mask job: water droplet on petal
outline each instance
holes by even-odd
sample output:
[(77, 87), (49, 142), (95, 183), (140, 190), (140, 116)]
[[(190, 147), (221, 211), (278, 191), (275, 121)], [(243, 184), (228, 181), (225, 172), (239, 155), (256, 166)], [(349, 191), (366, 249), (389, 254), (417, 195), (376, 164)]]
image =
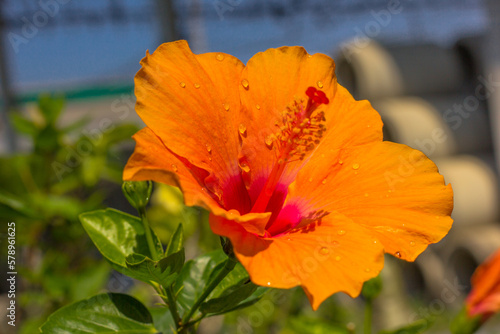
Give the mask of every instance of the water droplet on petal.
[(346, 231), (344, 230), (339, 230), (338, 233), (338, 235), (345, 235), (346, 233)]
[(374, 240), (373, 243), (376, 244), (377, 244), (377, 240)]
[(321, 81), (317, 81), (317, 85), (319, 88), (323, 88), (323, 83)]
[(226, 111), (229, 111), (230, 107), (229, 104), (225, 103), (223, 106)]
[(224, 55), (219, 53), (216, 55), (216, 59), (219, 61), (223, 61), (224, 59)]
[(341, 257), (340, 256), (336, 256), (335, 259), (336, 261), (340, 261), (341, 259)]
[(322, 181), (322, 184), (326, 184), (327, 182), (326, 178), (325, 180), (324, 178)]
[(171, 166), (174, 172), (177, 172), (178, 170), (177, 166), (174, 164), (171, 165)]
[(403, 257), (402, 256), (401, 251), (400, 253), (399, 251), (395, 253), (395, 256), (399, 258)]
[(270, 286), (271, 284), (271, 282), (267, 282), (267, 285)]
[(355, 170), (359, 169), (360, 165), (358, 163), (354, 163), (352, 166), (353, 169)]
[(259, 111), (261, 107), (258, 103), (256, 106), (257, 111), (258, 109)]
[(344, 163), (342, 162), (344, 161), (340, 160), (337, 162), (341, 165)]
[(238, 128), (239, 132), (241, 135), (245, 135), (246, 131), (246, 126), (243, 124), (241, 122)]
[(372, 270), (369, 268), (365, 268), (364, 272), (365, 271), (367, 273), (368, 273)]
[(195, 82), (194, 86), (197, 90), (198, 89), (202, 86), (200, 84), (196, 83)]
[(211, 153), (212, 149), (212, 147), (208, 144), (206, 144), (206, 148), (209, 153)]
[(325, 255), (329, 254), (329, 249), (326, 247), (321, 247), (320, 252), (319, 250), (320, 254)]
[(413, 246), (411, 247), (415, 246), (416, 243), (414, 241), (410, 241), (410, 246)]
[(249, 87), (249, 83), (247, 79), (243, 79), (241, 82), (242, 86), (246, 89), (250, 88)]
[(180, 87), (185, 88), (186, 87), (186, 83), (184, 82), (180, 82)]

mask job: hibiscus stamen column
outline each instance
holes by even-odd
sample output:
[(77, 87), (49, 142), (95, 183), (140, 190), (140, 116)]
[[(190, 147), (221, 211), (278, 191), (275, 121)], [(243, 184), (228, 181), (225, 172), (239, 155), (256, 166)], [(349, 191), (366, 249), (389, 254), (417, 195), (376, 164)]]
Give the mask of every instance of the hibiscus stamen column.
[(305, 92), (309, 99), (304, 107), (304, 99), (297, 98), (289, 105), (283, 113), (283, 124), (278, 132), (274, 137), (274, 142), (276, 145), (277, 159), (264, 186), (252, 208), (251, 212), (265, 212), (269, 202), (284, 172), (287, 163), (297, 160), (303, 160), (307, 152), (312, 151), (319, 142), (323, 134), (326, 129), (323, 123), (325, 120), (324, 112), (318, 112), (317, 109), (321, 104), (328, 104), (329, 101), (324, 92), (318, 90), (313, 87), (309, 87)]

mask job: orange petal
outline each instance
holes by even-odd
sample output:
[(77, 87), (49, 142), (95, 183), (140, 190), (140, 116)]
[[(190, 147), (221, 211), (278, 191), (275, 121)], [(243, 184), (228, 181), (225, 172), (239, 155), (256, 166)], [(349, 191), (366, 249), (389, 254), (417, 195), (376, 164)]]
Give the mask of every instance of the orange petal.
[(189, 206), (199, 206), (209, 210), (213, 213), (225, 218), (233, 220), (240, 224), (251, 232), (262, 235), (271, 214), (267, 213), (240, 215), (238, 211), (234, 210), (225, 211), (210, 195), (197, 179), (199, 175), (193, 175), (193, 171), (186, 167), (181, 160), (166, 148), (158, 137), (154, 134), (152, 130), (146, 127), (134, 135), (136, 146), (134, 152), (127, 163), (125, 167), (123, 176), (124, 180), (137, 181), (151, 180), (179, 187), (183, 192), (185, 204)]
[[(266, 179), (276, 161), (275, 153), (266, 142), (269, 136), (277, 133), (279, 129), (276, 125), (282, 126), (282, 113), (293, 100), (295, 96), (307, 99), (305, 93), (308, 87), (314, 87), (323, 91), (331, 102), (327, 105), (322, 105), (319, 109), (325, 111), (327, 132), (334, 132), (329, 140), (338, 147), (362, 144), (382, 138), (382, 125), (379, 115), (371, 108), (367, 102), (356, 102), (348, 92), (338, 84), (334, 73), (335, 65), (331, 58), (323, 54), (310, 55), (301, 47), (284, 47), (276, 49), (271, 49), (257, 54), (250, 59), (241, 75), (240, 93), (243, 106), (241, 123), (245, 125), (246, 134), (242, 140), (242, 159), (250, 168), (249, 183), (258, 189), (249, 189), (253, 201), (259, 194), (262, 182), (253, 182), (257, 180)], [(289, 164), (288, 170), (282, 178), (282, 182), (287, 184), (292, 181), (301, 164), (301, 162)], [(360, 125), (360, 118), (365, 121)]]
[(335, 211), (345, 215), (356, 223), (365, 226), (383, 244), (385, 251), (405, 260), (412, 261), (431, 243), (438, 242), (447, 234), (452, 224), (452, 220), (449, 216), (453, 207), (453, 196), (451, 186), (446, 186), (434, 163), (421, 152), (402, 145), (389, 142), (381, 142), (346, 149), (317, 152), (300, 172), (295, 182), (290, 187), (286, 205), (301, 206), (301, 212), (310, 213), (320, 210)]
[(210, 214), (210, 222), (213, 232), (230, 238), (236, 255), (248, 272), (253, 282), (260, 285), (278, 288), (289, 288), (299, 285), (303, 286), (312, 306), (315, 311), (325, 299), (336, 292), (342, 291), (353, 297), (358, 295), (362, 287), (363, 282), (377, 275), (383, 267), (383, 249), (379, 242), (363, 228), (344, 216), (332, 213), (321, 221), (274, 238), (262, 238), (246, 231), (236, 223)]
[(147, 54), (141, 62), (142, 68), (135, 77), (135, 93), (137, 98), (136, 111), (146, 124), (173, 153), (186, 159), (189, 163), (205, 170), (214, 175), (207, 185), (214, 194), (221, 196), (221, 184), (231, 183), (230, 178), (241, 175), (238, 164), (239, 140), (235, 119), (239, 109), (239, 96), (238, 85), (240, 74), (244, 66), (238, 59), (226, 54), (214, 54), (194, 55), (185, 40), (162, 44), (152, 55)]
[(491, 256), (482, 264), (477, 268), (471, 280), (472, 286), (472, 290), (468, 297), (466, 302), (469, 315), (474, 316), (478, 314), (483, 314), (487, 316), (500, 311), (500, 250), (499, 250)]

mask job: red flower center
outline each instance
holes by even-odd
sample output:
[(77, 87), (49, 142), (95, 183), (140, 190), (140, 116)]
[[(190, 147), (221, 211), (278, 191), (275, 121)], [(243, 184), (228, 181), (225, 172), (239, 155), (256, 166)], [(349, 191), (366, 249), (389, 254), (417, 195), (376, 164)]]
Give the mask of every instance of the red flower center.
[(317, 109), (321, 104), (328, 104), (329, 101), (324, 92), (318, 90), (313, 87), (309, 87), (306, 91), (306, 94), (309, 98), (305, 107), (303, 99), (296, 98), (286, 109), (283, 113), (283, 125), (276, 124), (279, 128), (278, 133), (274, 136), (272, 144), (275, 144), (276, 158), (276, 162), (263, 188), (253, 206), (250, 212), (264, 212), (268, 211), (268, 204), (276, 189), (287, 164), (292, 161), (303, 160), (307, 152), (313, 150), (315, 146), (319, 143), (326, 129), (323, 123), (325, 120), (324, 112), (318, 112)]

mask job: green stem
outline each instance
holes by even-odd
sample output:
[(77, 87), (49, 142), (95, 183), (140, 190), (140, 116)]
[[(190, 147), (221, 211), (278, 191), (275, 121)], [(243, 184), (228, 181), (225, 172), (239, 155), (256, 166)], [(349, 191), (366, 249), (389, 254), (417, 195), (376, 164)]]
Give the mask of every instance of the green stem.
[(225, 278), (228, 273), (232, 271), (235, 266), (237, 262), (235, 258), (229, 257), (226, 261), (224, 266), (213, 280), (209, 284), (194, 304), (187, 315), (183, 319), (184, 324), (188, 323), (191, 318), (205, 300), (219, 283)]
[(176, 303), (171, 286), (166, 288), (165, 287), (165, 292), (168, 299), (168, 306), (173, 317), (176, 325), (176, 328), (179, 329), (182, 325), (182, 320), (178, 312)]
[(138, 210), (144, 227), (147, 241), (149, 249), (154, 261), (157, 261), (159, 258), (156, 247), (155, 247), (153, 239), (152, 234), (146, 215), (144, 208), (139, 208)]
[(370, 299), (368, 299), (365, 304), (364, 321), (364, 334), (371, 334), (372, 332), (372, 327), (373, 307), (373, 301)]

